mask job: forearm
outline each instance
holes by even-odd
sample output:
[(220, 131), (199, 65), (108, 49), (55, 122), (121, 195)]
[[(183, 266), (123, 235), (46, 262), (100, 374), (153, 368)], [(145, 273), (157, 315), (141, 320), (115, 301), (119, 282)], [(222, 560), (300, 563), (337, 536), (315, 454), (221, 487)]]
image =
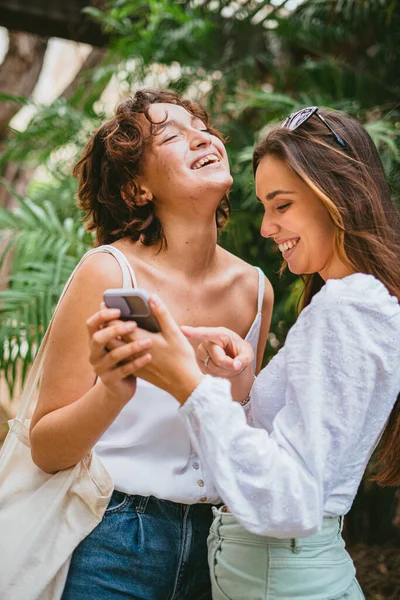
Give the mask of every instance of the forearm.
[(96, 384), (82, 397), (68, 405), (47, 414), (40, 419), (31, 430), (30, 437), (32, 456), (33, 460), (38, 467), (47, 472), (51, 473), (71, 467), (77, 463), (90, 452), (98, 440), (113, 422), (125, 404), (110, 396), (106, 388), (99, 379)]

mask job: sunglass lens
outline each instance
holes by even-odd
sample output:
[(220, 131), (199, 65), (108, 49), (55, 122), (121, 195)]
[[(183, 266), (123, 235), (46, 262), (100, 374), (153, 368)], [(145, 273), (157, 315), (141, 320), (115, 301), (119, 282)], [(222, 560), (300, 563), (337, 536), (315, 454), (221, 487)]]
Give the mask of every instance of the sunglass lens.
[(307, 107), (290, 115), (282, 124), (282, 127), (286, 127), (292, 131), (296, 129), (300, 126), (312, 116), (318, 109), (318, 107)]

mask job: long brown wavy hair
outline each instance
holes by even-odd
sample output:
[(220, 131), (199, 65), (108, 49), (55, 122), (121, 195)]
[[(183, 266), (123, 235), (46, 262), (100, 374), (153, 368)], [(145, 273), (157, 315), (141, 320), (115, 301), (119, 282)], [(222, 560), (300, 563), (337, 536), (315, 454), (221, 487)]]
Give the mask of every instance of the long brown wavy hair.
[[(153, 122), (149, 114), (151, 103), (168, 103), (181, 106), (189, 112), (203, 121), (210, 133), (224, 141), (220, 132), (211, 125), (209, 115), (200, 105), (180, 97), (178, 93), (170, 90), (158, 90), (142, 89), (119, 104), (115, 112), (115, 116), (93, 133), (73, 171), (73, 175), (78, 179), (78, 195), (79, 203), (85, 214), (86, 226), (89, 231), (95, 231), (98, 244), (109, 244), (125, 236), (135, 241), (141, 240), (144, 245), (160, 243), (163, 248), (167, 243), (163, 231), (162, 224), (157, 216), (157, 201), (140, 204), (136, 202), (137, 190), (135, 179), (140, 173), (144, 154), (152, 140)], [(230, 203), (226, 193), (216, 209), (216, 223), (218, 231), (227, 223), (230, 215)], [(150, 125), (150, 134), (145, 122), (143, 115)]]
[[(373, 275), (384, 284), (391, 294), (400, 300), (400, 222), (398, 210), (392, 200), (388, 184), (378, 152), (371, 138), (361, 123), (342, 112), (324, 109), (318, 109), (321, 115), (346, 143), (346, 148), (342, 148), (327, 127), (318, 118), (312, 117), (293, 132), (287, 128), (274, 127), (256, 147), (253, 156), (253, 169), (254, 175), (261, 159), (266, 155), (272, 155), (284, 161), (313, 191), (325, 205), (335, 226), (334, 246), (338, 256), (354, 271)], [(376, 480), (382, 485), (398, 485), (400, 481), (400, 393), (385, 429), (379, 448)], [(319, 274), (303, 275), (304, 285), (301, 308), (306, 306), (325, 283)]]

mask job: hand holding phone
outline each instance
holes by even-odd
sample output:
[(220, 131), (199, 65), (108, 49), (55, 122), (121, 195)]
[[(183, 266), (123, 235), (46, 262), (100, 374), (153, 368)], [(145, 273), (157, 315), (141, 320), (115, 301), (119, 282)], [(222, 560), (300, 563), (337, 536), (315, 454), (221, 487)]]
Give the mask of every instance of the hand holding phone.
[(148, 300), (150, 295), (146, 290), (138, 288), (130, 289), (124, 288), (106, 289), (103, 298), (107, 308), (115, 308), (121, 310), (120, 320), (134, 320), (140, 328), (156, 333), (160, 331), (159, 326), (151, 311)]

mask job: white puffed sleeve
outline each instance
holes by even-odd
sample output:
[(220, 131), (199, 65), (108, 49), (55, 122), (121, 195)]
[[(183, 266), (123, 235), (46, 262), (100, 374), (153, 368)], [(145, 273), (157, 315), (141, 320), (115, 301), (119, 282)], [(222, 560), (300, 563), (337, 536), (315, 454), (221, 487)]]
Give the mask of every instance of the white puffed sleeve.
[[(231, 399), (229, 382), (206, 376), (180, 410), (201, 459), (220, 496), (243, 526), (254, 533), (279, 537), (304, 537), (317, 531), (322, 523), (325, 502), (338, 479), (349, 466), (362, 440), (365, 448), (365, 418), (369, 403), (375, 395), (375, 385), (384, 360), (379, 344), (379, 332), (384, 326), (377, 312), (364, 313), (360, 303), (344, 302), (337, 298), (330, 302), (323, 294), (321, 299), (305, 309), (287, 337), (282, 375), (286, 382), (284, 406), (273, 420), (273, 432), (248, 426), (243, 408)], [(368, 458), (367, 454), (361, 462), (360, 478)], [(367, 444), (369, 452), (376, 440), (372, 439)]]

